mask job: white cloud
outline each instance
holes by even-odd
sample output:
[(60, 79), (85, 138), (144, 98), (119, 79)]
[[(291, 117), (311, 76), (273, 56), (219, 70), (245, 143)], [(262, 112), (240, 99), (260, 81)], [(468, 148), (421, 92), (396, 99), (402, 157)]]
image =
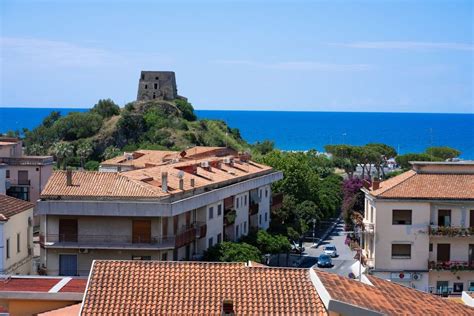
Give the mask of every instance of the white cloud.
[(347, 64), (325, 63), (310, 61), (296, 61), (282, 62), (268, 63), (258, 62), (246, 60), (217, 60), (213, 62), (220, 64), (233, 65), (241, 65), (254, 67), (261, 68), (282, 70), (286, 70), (309, 71), (363, 71), (371, 69), (371, 65), (365, 64)]
[(470, 43), (439, 42), (427, 42), (405, 41), (366, 41), (364, 42), (338, 43), (329, 43), (329, 45), (336, 46), (353, 48), (370, 49), (392, 49), (415, 50), (457, 50), (474, 51), (474, 44)]

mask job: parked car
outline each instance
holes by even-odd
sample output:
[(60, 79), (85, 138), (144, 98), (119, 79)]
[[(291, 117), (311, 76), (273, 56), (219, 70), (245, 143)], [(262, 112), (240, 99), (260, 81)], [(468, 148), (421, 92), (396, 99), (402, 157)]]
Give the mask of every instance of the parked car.
[(332, 267), (332, 261), (331, 257), (325, 254), (321, 254), (318, 258), (317, 265), (319, 267)]
[(338, 256), (336, 247), (333, 245), (327, 245), (329, 246), (325, 246), (323, 252), (324, 250), (324, 254), (328, 255), (333, 258)]
[(304, 253), (305, 249), (303, 246), (301, 246), (293, 241), (291, 244), (291, 252), (293, 253), (300, 254)]

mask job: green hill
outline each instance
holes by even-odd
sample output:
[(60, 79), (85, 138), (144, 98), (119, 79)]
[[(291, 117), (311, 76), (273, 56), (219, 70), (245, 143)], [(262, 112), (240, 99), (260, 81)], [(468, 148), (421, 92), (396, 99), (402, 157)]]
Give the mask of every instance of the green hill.
[(184, 99), (179, 99), (172, 101), (155, 100), (151, 101), (138, 101), (129, 103), (123, 108), (119, 108), (111, 99), (99, 101), (92, 109), (86, 112), (72, 112), (65, 116), (60, 116), (59, 112), (53, 112), (43, 120), (42, 124), (33, 130), (25, 132), (24, 143), (28, 154), (38, 155), (49, 154), (68, 158), (68, 165), (78, 165), (88, 160), (100, 161), (123, 151), (130, 151), (139, 149), (181, 150), (195, 145), (210, 146), (228, 146), (241, 151), (249, 149), (250, 145), (242, 139), (238, 129), (228, 127), (225, 122), (214, 120), (198, 120), (191, 104)]

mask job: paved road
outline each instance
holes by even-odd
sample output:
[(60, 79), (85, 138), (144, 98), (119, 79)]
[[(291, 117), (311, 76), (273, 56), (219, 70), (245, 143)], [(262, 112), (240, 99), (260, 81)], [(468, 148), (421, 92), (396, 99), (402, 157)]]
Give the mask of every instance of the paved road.
[(312, 248), (312, 243), (305, 243), (304, 246), (306, 249), (305, 257), (299, 267), (311, 267), (317, 263), (317, 258), (323, 251), (323, 247), (330, 244), (336, 246), (339, 255), (337, 258), (333, 258), (333, 268), (321, 268), (321, 270), (328, 271), (347, 277), (351, 271), (350, 267), (357, 261), (354, 260), (355, 252), (351, 251), (349, 247), (344, 244), (346, 236), (344, 229), (344, 222), (341, 220), (331, 233), (321, 244), (318, 248)]

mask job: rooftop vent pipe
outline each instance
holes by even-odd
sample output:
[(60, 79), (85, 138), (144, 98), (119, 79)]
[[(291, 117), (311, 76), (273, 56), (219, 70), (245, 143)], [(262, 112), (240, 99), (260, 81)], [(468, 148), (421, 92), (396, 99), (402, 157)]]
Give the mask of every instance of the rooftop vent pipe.
[(161, 180), (162, 192), (167, 193), (168, 191), (168, 174), (165, 170), (161, 175)]

